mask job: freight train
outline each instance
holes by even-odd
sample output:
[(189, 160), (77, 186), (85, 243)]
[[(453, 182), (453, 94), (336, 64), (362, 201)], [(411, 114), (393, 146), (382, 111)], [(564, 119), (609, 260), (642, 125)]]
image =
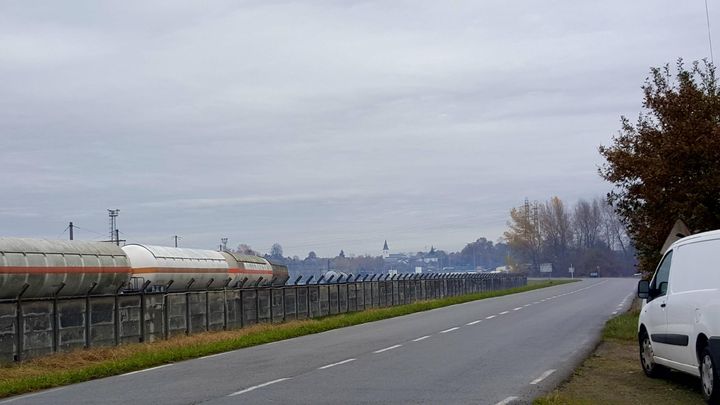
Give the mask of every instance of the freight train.
[(288, 270), (286, 266), (271, 263), (263, 257), (208, 250), (165, 247), (140, 244), (129, 244), (121, 247), (111, 243), (98, 242), (29, 239), (18, 238), (0, 238), (0, 299), (14, 298), (20, 295), (24, 298), (85, 295), (90, 294), (111, 294), (142, 290), (149, 291), (184, 291), (263, 284), (284, 285), (288, 278)]

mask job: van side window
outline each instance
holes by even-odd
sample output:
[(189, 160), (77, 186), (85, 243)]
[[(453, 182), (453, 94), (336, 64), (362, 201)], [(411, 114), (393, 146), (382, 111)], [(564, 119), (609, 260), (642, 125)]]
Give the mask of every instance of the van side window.
[(659, 266), (655, 276), (652, 283), (650, 287), (653, 298), (654, 298), (666, 295), (667, 290), (672, 259), (673, 251), (669, 251), (665, 256)]

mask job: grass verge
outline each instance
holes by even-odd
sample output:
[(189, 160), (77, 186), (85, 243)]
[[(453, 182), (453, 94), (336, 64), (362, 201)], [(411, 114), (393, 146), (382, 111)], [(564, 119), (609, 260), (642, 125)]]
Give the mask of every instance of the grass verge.
[(640, 308), (637, 299), (628, 312), (612, 318), (606, 323), (602, 335), (602, 341), (595, 351), (574, 373), (565, 383), (549, 394), (534, 401), (534, 405), (648, 404), (659, 405), (672, 404), (704, 404), (698, 386), (698, 379), (680, 372), (670, 372), (666, 378), (652, 379), (645, 376), (640, 366), (636, 333)]
[(129, 372), (160, 365), (311, 334), (409, 314), (462, 303), (569, 283), (555, 280), (501, 291), (472, 294), (418, 302), (400, 306), (376, 309), (279, 324), (261, 324), (233, 331), (210, 332), (142, 344), (129, 344), (116, 347), (99, 347), (52, 355), (32, 360), (19, 364), (0, 367), (0, 398)]

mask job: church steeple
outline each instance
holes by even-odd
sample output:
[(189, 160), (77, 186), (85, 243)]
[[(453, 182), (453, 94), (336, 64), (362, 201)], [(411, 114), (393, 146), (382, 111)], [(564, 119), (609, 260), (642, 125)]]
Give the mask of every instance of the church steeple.
[(383, 248), (383, 258), (388, 258), (389, 256), (389, 249), (388, 245), (387, 240), (385, 240)]

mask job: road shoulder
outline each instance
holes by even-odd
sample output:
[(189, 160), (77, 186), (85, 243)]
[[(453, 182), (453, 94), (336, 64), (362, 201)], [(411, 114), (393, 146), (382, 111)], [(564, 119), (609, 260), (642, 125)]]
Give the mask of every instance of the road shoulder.
[(695, 378), (680, 372), (671, 372), (666, 378), (652, 379), (645, 376), (639, 364), (637, 343), (635, 333), (639, 311), (639, 304), (636, 300), (629, 312), (617, 316), (608, 321), (604, 329), (601, 342), (588, 358), (576, 369), (568, 379), (552, 392), (535, 400), (534, 405), (597, 404), (644, 404), (651, 403), (655, 405), (674, 404), (704, 404), (698, 387), (699, 381)]

